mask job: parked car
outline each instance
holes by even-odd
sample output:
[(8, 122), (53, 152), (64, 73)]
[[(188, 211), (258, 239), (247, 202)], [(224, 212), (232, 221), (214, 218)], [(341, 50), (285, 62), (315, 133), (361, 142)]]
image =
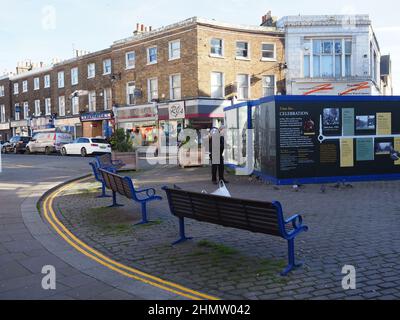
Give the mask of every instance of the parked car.
[(73, 142), (69, 144), (64, 145), (61, 150), (61, 154), (65, 156), (70, 155), (80, 155), (85, 158), (87, 155), (102, 154), (111, 153), (111, 146), (105, 139), (101, 138), (78, 138)]
[(48, 155), (54, 152), (60, 152), (63, 146), (73, 141), (72, 135), (68, 133), (52, 132), (42, 132), (34, 135), (32, 141), (28, 144), (26, 148), (28, 153), (44, 153)]
[(21, 153), (25, 153), (27, 144), (31, 141), (32, 137), (15, 136), (11, 138), (9, 143), (4, 144), (2, 147), (2, 152), (5, 153), (16, 153), (14, 154)]
[(1, 153), (6, 153), (6, 149), (9, 148), (10, 144), (10, 142), (8, 141), (4, 141), (6, 142), (2, 142), (1, 145)]

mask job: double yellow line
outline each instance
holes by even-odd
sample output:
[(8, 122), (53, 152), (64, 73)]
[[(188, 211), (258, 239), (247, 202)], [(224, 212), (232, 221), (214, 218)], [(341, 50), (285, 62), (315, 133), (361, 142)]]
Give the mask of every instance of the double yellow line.
[(43, 204), (43, 213), (46, 220), (57, 233), (70, 245), (75, 249), (84, 255), (109, 269), (129, 278), (142, 282), (182, 297), (194, 300), (218, 300), (218, 298), (199, 292), (190, 289), (175, 283), (164, 280), (118, 262), (104, 255), (80, 240), (65, 227), (57, 217), (53, 208), (53, 201), (62, 192), (76, 184), (90, 179), (89, 177), (66, 185), (54, 191), (45, 197)]

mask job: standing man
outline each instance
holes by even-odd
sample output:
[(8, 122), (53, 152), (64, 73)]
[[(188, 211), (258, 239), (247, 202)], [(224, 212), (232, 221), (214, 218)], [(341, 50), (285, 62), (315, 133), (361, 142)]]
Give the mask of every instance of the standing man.
[[(209, 143), (210, 157), (212, 164), (212, 182), (217, 185), (218, 181), (222, 181), (226, 184), (229, 183), (224, 177), (224, 158), (223, 156), (225, 145), (224, 133), (225, 127), (221, 126), (219, 130), (216, 128), (212, 128), (210, 132), (210, 141)], [(217, 180), (217, 171), (218, 173), (219, 180)]]

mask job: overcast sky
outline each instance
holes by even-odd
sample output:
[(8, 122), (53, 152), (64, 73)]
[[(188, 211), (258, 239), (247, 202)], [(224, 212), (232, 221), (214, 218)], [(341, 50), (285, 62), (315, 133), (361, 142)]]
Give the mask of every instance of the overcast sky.
[(228, 1), (214, 0), (150, 0), (41, 0), (0, 0), (0, 75), (5, 70), (14, 71), (17, 61), (28, 59), (39, 61), (49, 62), (54, 58), (64, 59), (71, 57), (73, 48), (91, 51), (91, 52), (108, 47), (113, 41), (130, 36), (138, 21), (155, 28), (196, 16), (215, 19), (219, 21), (243, 24), (260, 24), (261, 18), (268, 10), (272, 10), (274, 16), (306, 14), (337, 14), (348, 13), (370, 14), (380, 45), (382, 54), (392, 54), (395, 93), (400, 94), (400, 22), (397, 15), (400, 10), (400, 2), (393, 0), (340, 0), (330, 1), (312, 0), (292, 1), (232, 0)]

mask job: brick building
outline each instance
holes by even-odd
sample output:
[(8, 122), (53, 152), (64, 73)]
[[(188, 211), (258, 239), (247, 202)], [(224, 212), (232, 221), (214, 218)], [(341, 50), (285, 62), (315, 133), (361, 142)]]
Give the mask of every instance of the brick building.
[(10, 125), (11, 113), (10, 90), (10, 83), (9, 76), (0, 76), (0, 142), (4, 142), (9, 140), (11, 134)]
[(30, 134), (36, 130), (52, 126), (79, 136), (92, 136), (109, 135), (112, 127), (123, 128), (129, 131), (139, 127), (147, 144), (154, 142), (154, 130), (161, 126), (172, 135), (177, 134), (182, 127), (209, 128), (223, 121), (223, 108), (238, 100), (254, 99), (266, 95), (285, 92), (284, 34), (273, 26), (248, 26), (228, 24), (200, 18), (192, 18), (169, 26), (154, 30), (138, 25), (132, 37), (115, 42), (108, 48), (94, 53), (79, 55), (72, 59), (18, 74), (10, 78), (11, 102), (11, 126), (14, 134)]

